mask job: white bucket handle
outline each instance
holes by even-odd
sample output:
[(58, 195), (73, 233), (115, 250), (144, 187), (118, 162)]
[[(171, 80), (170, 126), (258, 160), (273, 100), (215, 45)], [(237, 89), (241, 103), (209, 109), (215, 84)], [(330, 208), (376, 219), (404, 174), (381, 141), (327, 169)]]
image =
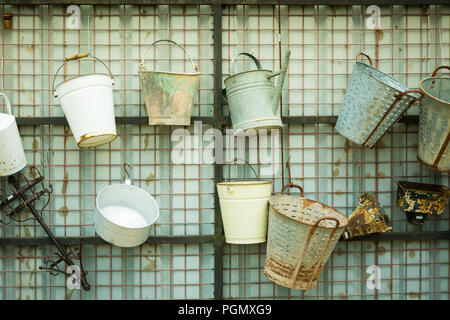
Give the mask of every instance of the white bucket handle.
[[(151, 46), (152, 46), (160, 42), (169, 42), (175, 45), (179, 48), (186, 54), (190, 61), (192, 65), (194, 70), (197, 72), (199, 72), (199, 68), (197, 64), (195, 64), (190, 56), (185, 49), (185, 48), (180, 45), (174, 41), (169, 39), (161, 39), (152, 43)], [(144, 57), (141, 57), (141, 66), (143, 66), (145, 65), (145, 61)], [(145, 56), (148, 51), (151, 48), (149, 48), (145, 51), (144, 56)]]
[(68, 57), (64, 58), (64, 63), (60, 66), (55, 75), (53, 79), (52, 86), (52, 91), (55, 98), (58, 96), (55, 90), (55, 81), (58, 74), (61, 69), (65, 66), (67, 62), (72, 61), (78, 60), (89, 56), (95, 59), (105, 66), (106, 70), (107, 69), (112, 81), (112, 85), (116, 84), (115, 83), (114, 78), (110, 70), (104, 62), (98, 58), (88, 53), (84, 53), (82, 54), (78, 54)]
[(5, 94), (0, 92), (0, 96), (3, 96), (4, 99), (6, 104), (6, 109), (9, 115), (12, 115), (10, 102), (8, 98)]

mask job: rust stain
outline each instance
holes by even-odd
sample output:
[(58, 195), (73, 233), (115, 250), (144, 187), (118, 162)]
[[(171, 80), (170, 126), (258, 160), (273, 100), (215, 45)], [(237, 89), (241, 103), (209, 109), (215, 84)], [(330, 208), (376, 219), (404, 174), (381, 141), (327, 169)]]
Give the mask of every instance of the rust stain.
[(376, 31), (376, 37), (378, 40), (379, 41), (383, 40), (384, 38), (384, 34), (382, 30), (378, 29)]
[(393, 285), (393, 281), (391, 280), (387, 282), (386, 285), (387, 289), (390, 291), (392, 291)]
[(339, 174), (339, 168), (335, 168), (334, 170), (333, 168), (332, 175), (334, 176), (338, 176)]
[(146, 34), (144, 38), (144, 42), (150, 35), (150, 32), (146, 32)]
[(398, 48), (398, 51), (402, 52), (400, 51), (404, 50), (402, 48)]
[(420, 293), (413, 291), (412, 291), (408, 293), (408, 297), (411, 299), (420, 299), (421, 295)]
[(408, 72), (412, 72), (414, 69), (414, 64), (415, 63), (412, 62), (408, 63), (407, 68)]
[(148, 150), (149, 144), (149, 134), (146, 134), (144, 138), (144, 150)]
[(337, 189), (335, 192), (336, 195), (343, 195), (344, 193), (345, 192), (341, 189)]
[(367, 177), (371, 177), (372, 176), (370, 172), (366, 172), (365, 175)]
[(26, 237), (31, 237), (32, 236), (30, 231), (28, 227), (24, 227), (24, 232)]
[(147, 187), (148, 186), (149, 186), (151, 182), (155, 180), (155, 176), (154, 173), (150, 172), (146, 179), (145, 179)]
[(66, 218), (69, 212), (70, 212), (68, 207), (66, 206), (62, 206), (58, 211), (58, 213), (60, 216), (65, 218), (65, 216)]
[(342, 160), (340, 156), (335, 162), (335, 166), (340, 166), (342, 162)]
[(350, 142), (347, 138), (346, 141), (344, 145), (344, 150), (348, 157), (348, 153), (351, 148)]
[(61, 191), (64, 196), (66, 193), (69, 182), (69, 175), (67, 171), (65, 171), (63, 183)]
[(371, 248), (372, 250), (372, 246), (369, 242), (366, 246), (366, 248), (370, 250)]
[(385, 248), (381, 246), (376, 249), (376, 253), (380, 256), (382, 256), (387, 252), (386, 248)]
[(383, 171), (379, 171), (378, 173), (378, 177), (386, 177), (386, 173)]
[(32, 148), (35, 153), (39, 148), (39, 140), (35, 138), (33, 141)]
[(334, 251), (338, 256), (342, 256), (344, 254), (344, 250), (343, 249), (339, 247), (340, 248), (338, 248)]
[(339, 292), (338, 295), (339, 298), (342, 299), (347, 299), (347, 297), (343, 292)]
[(409, 251), (408, 255), (410, 258), (414, 258), (416, 256), (416, 252), (414, 251)]
[(148, 263), (144, 266), (143, 271), (148, 272), (153, 272), (157, 270), (157, 262), (155, 257), (152, 257), (144, 256), (145, 259), (148, 260)]
[(383, 148), (387, 146), (387, 144), (382, 140), (381, 140), (377, 143), (377, 147), (379, 148)]

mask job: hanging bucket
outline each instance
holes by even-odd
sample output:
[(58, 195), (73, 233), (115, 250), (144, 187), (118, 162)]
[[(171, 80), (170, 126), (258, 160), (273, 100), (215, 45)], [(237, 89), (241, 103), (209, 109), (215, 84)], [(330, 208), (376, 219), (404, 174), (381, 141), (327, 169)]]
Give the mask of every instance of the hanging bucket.
[(138, 246), (145, 242), (149, 236), (151, 226), (155, 223), (159, 216), (159, 207), (155, 199), (148, 193), (139, 187), (132, 185), (129, 176), (125, 180), (125, 184), (116, 184), (105, 187), (98, 193), (96, 201), (96, 211), (94, 217), (94, 228), (101, 238), (114, 245), (120, 247), (133, 247)]
[(427, 215), (430, 214), (440, 215), (444, 212), (448, 199), (450, 195), (450, 191), (447, 187), (439, 185), (402, 181), (396, 181), (398, 186), (397, 199), (397, 204), (406, 214), (408, 222), (417, 225), (422, 225), (426, 219)]
[[(113, 97), (113, 91), (114, 79), (108, 67), (99, 59), (89, 54), (79, 54), (65, 59), (64, 64), (58, 69), (53, 80), (52, 91), (55, 97), (59, 100), (78, 146), (81, 148), (94, 147), (106, 144), (112, 141), (117, 137), (115, 121)], [(58, 73), (61, 69), (69, 61), (77, 60), (89, 56), (91, 56), (105, 66), (110, 74), (93, 74), (81, 76), (67, 80), (54, 87), (55, 80)]]
[[(227, 243), (236, 244), (249, 244), (266, 242), (267, 230), (268, 203), (272, 190), (272, 182), (259, 180), (257, 181), (244, 181), (222, 182), (217, 184), (218, 193), (225, 236)], [(257, 174), (250, 165), (255, 175)]]
[(10, 103), (7, 97), (4, 93), (0, 93), (0, 96), (4, 97), (7, 114), (0, 113), (0, 177), (12, 175), (22, 170), (27, 164), (27, 162), (17, 124), (14, 116), (12, 115)]
[(198, 92), (200, 78), (201, 74), (197, 66), (183, 47), (171, 40), (164, 39), (154, 42), (152, 45), (162, 42), (169, 42), (174, 44), (184, 52), (190, 60), (195, 71), (194, 73), (167, 72), (157, 71), (147, 71), (145, 67), (145, 62), (143, 58), (139, 68), (139, 75), (144, 94), (144, 98), (149, 117), (149, 125), (181, 125), (185, 126), (190, 125), (195, 96)]
[[(269, 223), (266, 260), (264, 273), (269, 279), (278, 284), (293, 289), (308, 290), (314, 288), (321, 272), (345, 228), (348, 222), (347, 218), (337, 210), (319, 202), (304, 198), (303, 190), (299, 185), (289, 184), (283, 187), (280, 195), (270, 197), (269, 204)], [(284, 195), (284, 190), (288, 187), (295, 187), (301, 189), (301, 197)]]
[(373, 147), (402, 116), (413, 103), (420, 100), (422, 95), (421, 91), (411, 90), (401, 83), (390, 76), (372, 67), (372, 62), (370, 58), (367, 54), (361, 52), (357, 54), (356, 61), (362, 54), (368, 58), (370, 65), (357, 61), (354, 66), (350, 81), (342, 104), (342, 108), (336, 124), (335, 129), (342, 135), (355, 143), (364, 147)]
[(367, 193), (362, 193), (358, 199), (359, 202), (355, 210), (348, 219), (348, 224), (346, 230), (343, 234), (343, 239), (348, 239), (354, 237), (366, 235), (374, 233), (385, 232), (391, 230), (390, 220), (384, 209), (378, 201), (375, 196)]
[[(260, 62), (252, 55), (248, 53), (239, 53), (232, 59), (231, 66), (232, 75), (225, 79), (224, 83), (226, 88), (224, 96), (228, 104), (233, 128), (233, 133), (237, 135), (252, 129), (256, 130), (265, 129), (281, 128), (282, 124), (280, 116), (279, 104), (281, 93), (286, 75), (289, 61), (290, 51), (287, 51), (284, 58), (282, 67), (280, 72), (276, 73), (269, 70), (262, 69)], [(235, 59), (240, 55), (244, 55), (251, 58), (257, 66), (257, 70), (252, 70), (234, 74)], [(276, 87), (271, 78), (280, 75)]]
[(432, 77), (421, 81), (419, 85), (420, 90), (424, 93), (424, 97), (420, 104), (419, 123), (418, 160), (424, 165), (439, 171), (450, 172), (450, 77), (435, 77), (438, 70), (445, 68), (450, 70), (450, 66), (440, 66), (433, 72)]

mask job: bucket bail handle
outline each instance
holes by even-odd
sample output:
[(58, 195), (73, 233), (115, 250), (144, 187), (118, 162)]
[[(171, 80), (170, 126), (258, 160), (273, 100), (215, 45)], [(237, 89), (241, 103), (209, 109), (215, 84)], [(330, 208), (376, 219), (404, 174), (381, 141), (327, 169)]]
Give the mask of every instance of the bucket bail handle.
[[(245, 160), (239, 159), (236, 157), (232, 160), (227, 162), (226, 161), (224, 165), (229, 165), (238, 161), (239, 160), (244, 161), (245, 164), (250, 167), (253, 172), (259, 181), (260, 179), (260, 177), (255, 170), (251, 164)], [(233, 189), (232, 189), (227, 182), (226, 187), (229, 192), (233, 192)]]
[(259, 70), (263, 69), (258, 59), (251, 54), (249, 53), (244, 52), (240, 52), (233, 57), (230, 66), (232, 75), (236, 73), (234, 72), (235, 62), (238, 56), (243, 55), (247, 56), (247, 57), (251, 58), (257, 67), (258, 71)]
[(358, 61), (358, 60), (362, 54), (364, 56), (369, 60), (370, 66), (374, 67), (373, 66), (373, 64), (371, 59), (369, 55), (365, 52), (362, 51), (358, 53), (356, 57), (356, 61)]
[(4, 93), (0, 92), (0, 96), (4, 96), (3, 97), (5, 101), (6, 107), (6, 109), (9, 115), (12, 115), (10, 102), (8, 98)]
[(432, 74), (432, 77), (435, 77), (437, 73), (438, 70), (443, 69), (448, 69), (450, 72), (450, 66), (444, 65), (440, 65), (442, 66), (437, 67)]
[(115, 81), (113, 76), (110, 70), (106, 64), (103, 61), (96, 57), (88, 53), (80, 53), (72, 56), (66, 57), (64, 58), (64, 62), (58, 69), (53, 79), (52, 86), (52, 91), (55, 98), (59, 96), (57, 94), (55, 91), (55, 81), (58, 74), (61, 69), (65, 66), (67, 62), (72, 61), (80, 60), (81, 59), (89, 56), (100, 62), (108, 71), (108, 73), (112, 81), (112, 85), (114, 85)]
[[(189, 59), (192, 65), (195, 72), (199, 72), (199, 68), (197, 64), (195, 64), (193, 60), (184, 47), (180, 45), (176, 42), (172, 40), (168, 39), (161, 39), (152, 43), (151, 46), (153, 46), (161, 42), (167, 42), (171, 43), (175, 45), (183, 51)], [(144, 57), (141, 57), (141, 66), (143, 66), (145, 65), (145, 61)], [(148, 48), (144, 54), (145, 57), (146, 52), (147, 54)]]
[(125, 163), (124, 162), (124, 166), (123, 164), (125, 175), (123, 177), (124, 181), (126, 185), (131, 185), (131, 177), (127, 169), (127, 166), (130, 170), (131, 168), (131, 166), (129, 164)]

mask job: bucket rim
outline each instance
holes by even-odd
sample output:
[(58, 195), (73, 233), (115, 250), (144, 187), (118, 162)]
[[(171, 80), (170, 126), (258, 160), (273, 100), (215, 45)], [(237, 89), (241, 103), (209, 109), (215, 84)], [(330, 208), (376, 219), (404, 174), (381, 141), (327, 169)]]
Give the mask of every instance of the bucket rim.
[(450, 173), (450, 168), (441, 168), (428, 163), (421, 159), (419, 155), (417, 155), (417, 160), (423, 165), (433, 170), (439, 171), (442, 172)]
[[(442, 185), (423, 183), (409, 181), (399, 180), (394, 181), (397, 183), (398, 187), (405, 191), (406, 192), (411, 191), (423, 193), (430, 193), (444, 195), (448, 195), (449, 190), (447, 186)], [(420, 186), (430, 187), (430, 190), (420, 189)], [(431, 190), (431, 187), (433, 187), (438, 190)]]
[[(105, 132), (107, 133), (91, 133), (85, 134), (79, 137), (77, 143), (78, 147), (83, 148), (91, 148), (100, 146), (113, 142), (118, 136), (118, 134), (116, 133), (111, 133)], [(100, 137), (101, 136), (111, 136), (111, 139), (94, 146), (83, 146), (82, 144), (92, 138), (96, 137)]]
[[(159, 219), (160, 213), (160, 209), (158, 204), (156, 200), (152, 195), (143, 189), (137, 186), (131, 184), (121, 183), (116, 183), (118, 184), (113, 184), (103, 187), (98, 193), (96, 197), (96, 211), (100, 214), (110, 223), (119, 227), (129, 229), (138, 230), (145, 229), (149, 227), (155, 223)], [(154, 218), (151, 222), (144, 226), (140, 227), (125, 227), (114, 222), (109, 219), (103, 214), (102, 210), (99, 205), (99, 201), (101, 194), (110, 189), (119, 187), (120, 186), (125, 186), (128, 188), (132, 188), (145, 194), (149, 197), (147, 198), (154, 203), (156, 207), (156, 214)]]
[(217, 183), (217, 186), (222, 185), (220, 186), (225, 185), (244, 186), (248, 185), (249, 186), (258, 185), (273, 184), (273, 182), (272, 181), (260, 180), (245, 180), (243, 181), (231, 181), (229, 182), (225, 181)]
[(140, 70), (139, 73), (154, 73), (169, 74), (176, 75), (193, 76), (198, 76), (202, 75), (202, 72), (190, 72), (192, 73), (186, 72), (182, 72), (164, 71), (156, 71), (144, 70)]
[(54, 89), (55, 92), (61, 85), (62, 85), (74, 80), (81, 78), (89, 77), (95, 75), (99, 75), (106, 76), (111, 79), (114, 79), (112, 78), (111, 78), (110, 74), (102, 73), (92, 73), (94, 74), (82, 75), (78, 76), (68, 79), (65, 80), (57, 85)]
[[(401, 86), (405, 87), (405, 90), (402, 91), (384, 82), (376, 76), (371, 77), (380, 83), (400, 93), (411, 89), (404, 84), (390, 75), (379, 70), (380, 69), (375, 68), (372, 66), (362, 62), (358, 61), (354, 63), (358, 66), (365, 66), (362, 68), (358, 68), (367, 75), (371, 75), (363, 68), (368, 68), (373, 70), (392, 80), (393, 82), (397, 83)], [(408, 93), (405, 95), (413, 99), (417, 98), (419, 97), (412, 94), (414, 93)]]
[(442, 103), (448, 106), (450, 106), (450, 102), (445, 101), (438, 98), (430, 94), (430, 93), (423, 89), (422, 84), (426, 81), (440, 79), (448, 79), (450, 82), (450, 78), (448, 77), (432, 77), (421, 80), (419, 83), (419, 89), (426, 95), (430, 98), (440, 103)]
[[(343, 218), (344, 218), (344, 223), (340, 224), (337, 228), (338, 229), (345, 228), (348, 224), (348, 218), (341, 212), (333, 207), (330, 206), (315, 200), (297, 196), (286, 195), (276, 194), (278, 195), (274, 195), (269, 198), (269, 206), (274, 212), (279, 214), (287, 218), (296, 222), (310, 226), (314, 226), (314, 222), (301, 221), (297, 219), (291, 217), (278, 210), (273, 206), (272, 201), (274, 197), (291, 197), (301, 199), (305, 199), (313, 202), (322, 205), (323, 207), (331, 209)], [(317, 224), (317, 228), (328, 229), (334, 229), (335, 227), (322, 226), (318, 225)]]
[(231, 78), (237, 76), (248, 73), (257, 72), (266, 72), (273, 73), (273, 71), (266, 69), (254, 69), (256, 70), (241, 71), (243, 72), (236, 73), (231, 75), (227, 77), (224, 81), (225, 82)]

